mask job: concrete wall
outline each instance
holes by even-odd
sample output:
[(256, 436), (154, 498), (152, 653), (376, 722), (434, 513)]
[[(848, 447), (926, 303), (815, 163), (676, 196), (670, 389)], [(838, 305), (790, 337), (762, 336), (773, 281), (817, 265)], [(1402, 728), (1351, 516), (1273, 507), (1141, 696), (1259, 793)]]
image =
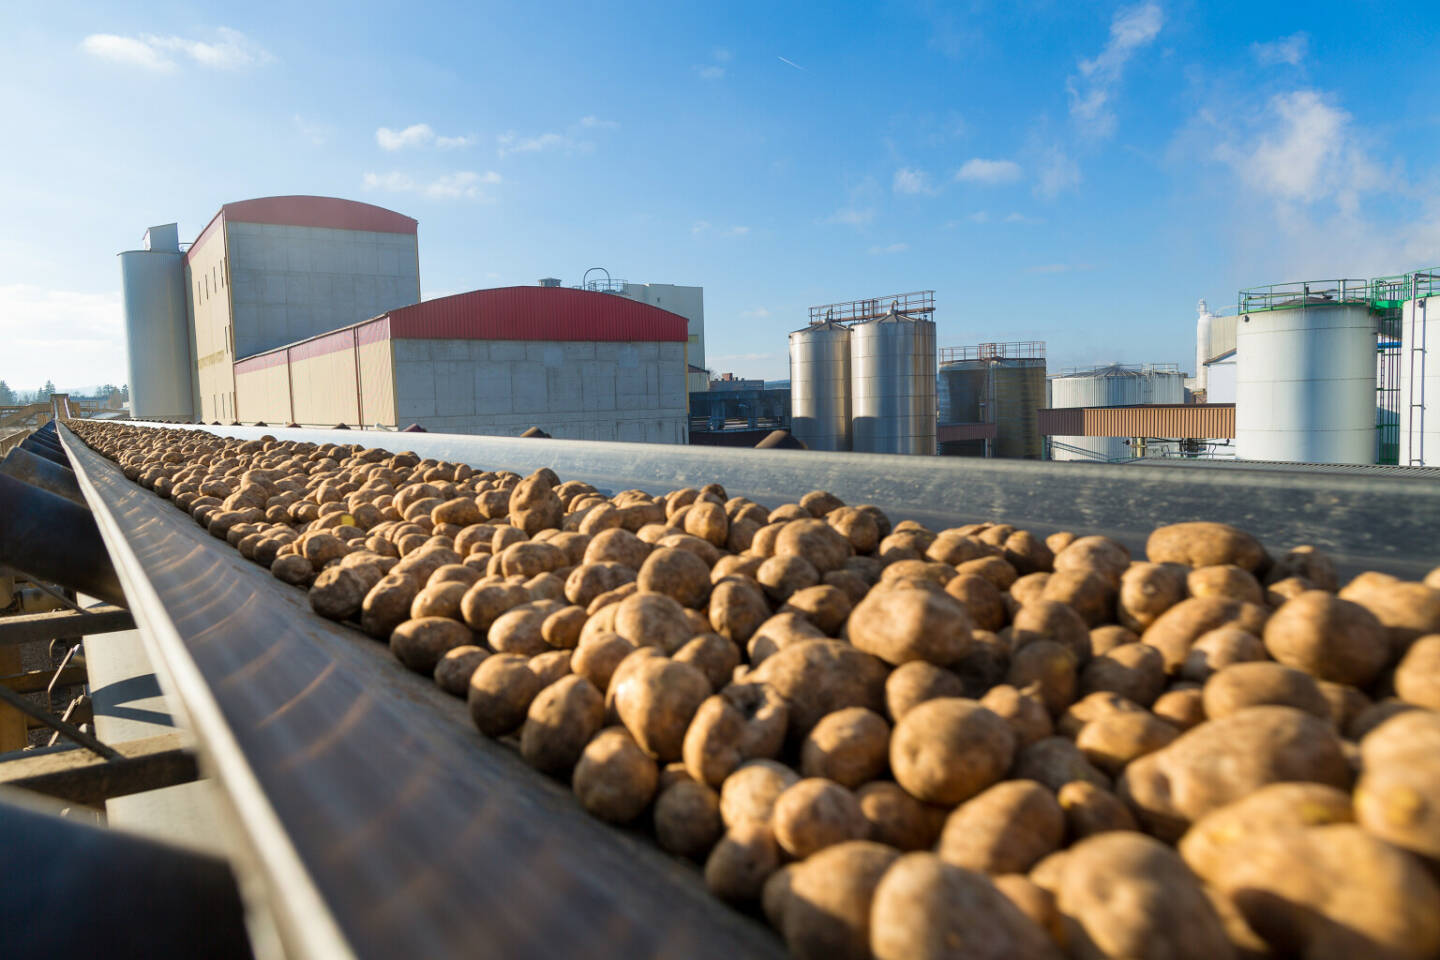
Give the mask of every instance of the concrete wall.
[[(656, 306), (685, 317), (688, 323), (687, 363), (705, 369), (705, 349), (703, 287), (648, 283), (626, 283), (622, 294), (628, 298)], [(696, 373), (689, 375), (686, 392), (701, 392), (709, 389), (709, 374)]]
[(398, 425), (417, 423), (431, 431), (515, 436), (536, 425), (558, 438), (685, 443), (687, 430), (684, 344), (674, 343), (543, 342), (459, 340), (393, 340)]
[(206, 234), (190, 250), (186, 261), (185, 276), (196, 359), (196, 390), (199, 400), (198, 412), (202, 421), (228, 423), (237, 418), (233, 369), (231, 291), (224, 231), (216, 229)]
[(418, 249), (415, 235), (236, 222), (227, 224), (237, 356), (243, 358), (383, 314), (393, 308), (419, 302)]

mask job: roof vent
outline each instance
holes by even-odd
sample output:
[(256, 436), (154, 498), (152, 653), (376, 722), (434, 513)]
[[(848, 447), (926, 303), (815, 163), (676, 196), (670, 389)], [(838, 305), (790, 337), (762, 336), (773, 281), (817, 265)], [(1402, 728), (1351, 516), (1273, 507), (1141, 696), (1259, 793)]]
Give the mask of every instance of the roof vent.
[(559, 278), (549, 277), (539, 278), (538, 283), (540, 287), (553, 288), (557, 288), (561, 286), (561, 281)]

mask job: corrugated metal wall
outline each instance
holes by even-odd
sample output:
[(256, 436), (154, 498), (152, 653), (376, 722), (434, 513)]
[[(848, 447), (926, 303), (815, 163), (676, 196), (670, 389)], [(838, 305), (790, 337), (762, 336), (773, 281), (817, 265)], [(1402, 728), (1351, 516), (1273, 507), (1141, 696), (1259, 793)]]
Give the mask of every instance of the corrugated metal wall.
[(353, 349), (342, 349), (304, 358), (292, 353), (291, 368), (296, 420), (303, 424), (360, 424), (357, 390), (355, 357)]
[(392, 343), (388, 338), (366, 344), (362, 335), (358, 351), (364, 424), (371, 425), (397, 426)]
[(688, 321), (683, 316), (615, 294), (570, 289), (523, 286), (477, 290), (390, 310), (391, 334), (397, 339), (470, 339), (547, 341), (688, 342)]
[(263, 422), (274, 425), (291, 422), (288, 367), (283, 362), (278, 364), (255, 365), (248, 369), (236, 365), (237, 406), (239, 410), (238, 419), (245, 423)]
[(1061, 408), (1040, 411), (1040, 431), (1064, 440), (1073, 437), (1112, 438), (1147, 437), (1158, 438), (1230, 438), (1234, 436), (1235, 408), (1233, 404), (1171, 404), (1121, 407)]

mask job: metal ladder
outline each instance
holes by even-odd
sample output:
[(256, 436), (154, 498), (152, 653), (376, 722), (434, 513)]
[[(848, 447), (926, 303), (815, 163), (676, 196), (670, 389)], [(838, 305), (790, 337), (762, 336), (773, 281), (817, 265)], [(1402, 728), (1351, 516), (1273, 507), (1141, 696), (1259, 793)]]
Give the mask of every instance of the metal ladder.
[[(1409, 465), (1418, 466), (1426, 464), (1424, 449), (1425, 381), (1427, 353), (1426, 345), (1427, 327), (1426, 318), (1428, 298), (1418, 297), (1418, 276), (1411, 276), (1411, 301), (1409, 367), (1407, 459)], [(1417, 357), (1419, 367), (1417, 380)], [(1418, 381), (1418, 402), (1416, 401)]]

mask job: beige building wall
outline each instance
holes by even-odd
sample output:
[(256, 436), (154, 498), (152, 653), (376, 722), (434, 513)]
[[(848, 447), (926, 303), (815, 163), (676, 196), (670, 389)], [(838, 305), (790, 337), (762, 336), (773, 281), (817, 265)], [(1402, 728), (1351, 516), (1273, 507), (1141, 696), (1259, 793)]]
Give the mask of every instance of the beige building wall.
[(200, 419), (206, 422), (218, 421), (225, 423), (237, 419), (235, 382), (233, 368), (233, 329), (224, 224), (220, 219), (196, 241), (187, 255), (185, 272), (195, 343)]
[(235, 376), (239, 420), (244, 423), (264, 422), (273, 425), (291, 423), (289, 369), (284, 362), (261, 369), (249, 371), (237, 369)]
[(359, 345), (358, 350), (364, 425), (397, 426), (392, 341), (387, 339), (374, 343)]
[(296, 419), (301, 424), (325, 425), (348, 424), (357, 426), (360, 422), (356, 381), (356, 366), (354, 348), (347, 346), (339, 350), (303, 359), (291, 359), (291, 371)]

